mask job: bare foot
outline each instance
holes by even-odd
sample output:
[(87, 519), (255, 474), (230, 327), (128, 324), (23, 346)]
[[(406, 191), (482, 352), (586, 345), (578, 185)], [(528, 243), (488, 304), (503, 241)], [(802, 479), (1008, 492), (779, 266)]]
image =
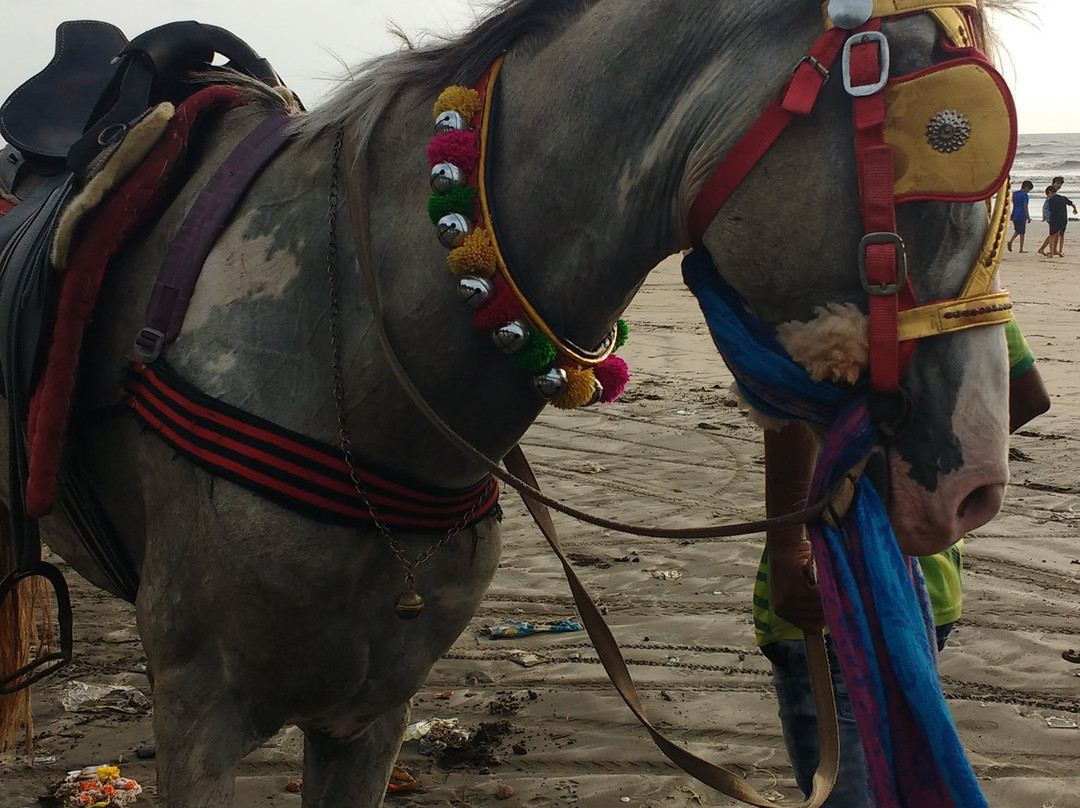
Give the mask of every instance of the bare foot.
[(1028, 252), (1022, 249), (1021, 249), (1017, 251), (1019, 252), (1017, 253), (1023, 253)]
[(1007, 247), (1008, 251), (1012, 251), (1012, 242), (1010, 241), (1011, 242), (1007, 242)]

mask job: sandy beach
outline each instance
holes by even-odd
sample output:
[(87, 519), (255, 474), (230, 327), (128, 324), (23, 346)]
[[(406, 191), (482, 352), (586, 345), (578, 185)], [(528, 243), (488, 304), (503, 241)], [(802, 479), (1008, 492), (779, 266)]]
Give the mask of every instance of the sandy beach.
[[(1033, 225), (1028, 254), (1006, 253), (1003, 276), (1052, 397), (1052, 409), (1013, 437), (1011, 455), (1012, 483), (1001, 515), (969, 537), (965, 555), (964, 615), (940, 661), (944, 690), (981, 785), (993, 808), (1080, 808), (1080, 666), (1062, 660), (1062, 651), (1080, 647), (1080, 495), (1075, 452), (1080, 448), (1080, 376), (1075, 371), (1080, 340), (1080, 226), (1067, 232), (1066, 258), (1041, 259)], [(512, 492), (504, 494), (504, 559), (482, 608), (417, 696), (412, 721), (456, 718), (464, 729), (484, 728), (492, 742), (456, 763), (446, 756), (423, 754), (419, 741), (406, 742), (399, 759), (421, 782), (418, 790), (388, 797), (387, 805), (424, 807), (541, 806), (738, 806), (677, 770), (659, 753), (610, 685), (583, 631), (492, 640), (481, 629), (504, 620), (550, 621), (576, 618), (568, 588), (554, 556)], [(566, 413), (548, 409), (523, 442), (545, 489), (577, 507), (621, 521), (670, 526), (739, 521), (763, 516), (762, 444), (759, 433), (734, 406), (727, 373), (715, 352), (695, 301), (682, 284), (677, 260), (669, 259), (656, 270), (628, 312), (632, 338), (621, 352), (634, 373), (626, 396), (616, 405)], [(595, 599), (604, 607), (654, 722), (696, 752), (748, 776), (756, 787), (778, 798), (798, 796), (783, 747), (767, 662), (754, 648), (749, 596), (763, 536), (689, 543), (632, 538), (555, 517), (565, 544)], [(28, 807), (69, 769), (114, 762), (147, 788), (138, 805), (156, 806), (152, 760), (140, 756), (152, 742), (149, 690), (131, 608), (98, 592), (73, 575), (76, 644), (74, 664), (34, 689), (35, 747), (31, 754), (4, 759), (0, 768), (0, 808)], [(300, 797), (285, 786), (300, 775), (301, 734), (292, 727), (245, 759), (237, 789), (236, 808), (299, 808)], [(127, 686), (126, 692), (77, 706), (78, 684)]]

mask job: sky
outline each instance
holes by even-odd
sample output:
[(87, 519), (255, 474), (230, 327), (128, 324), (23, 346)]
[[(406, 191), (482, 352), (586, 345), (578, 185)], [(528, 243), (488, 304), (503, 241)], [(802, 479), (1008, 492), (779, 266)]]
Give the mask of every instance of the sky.
[[(447, 34), (463, 31), (491, 5), (487, 0), (308, 0), (262, 3), (251, 0), (28, 0), (12, 0), (15, 7), (7, 13), (5, 43), (0, 52), (0, 100), (52, 59), (55, 27), (64, 20), (90, 18), (108, 21), (120, 27), (129, 38), (164, 22), (191, 19), (222, 26), (243, 38), (265, 57), (310, 109), (352, 65), (397, 47), (397, 40), (388, 32), (392, 22), (412, 37), (428, 32)], [(999, 13), (991, 16), (1008, 52), (998, 63), (1016, 99), (1020, 133), (1080, 133), (1080, 107), (1076, 90), (1078, 65), (1072, 50), (1080, 41), (1080, 2), (1076, 0), (1023, 0), (1035, 14), (1032, 25)]]

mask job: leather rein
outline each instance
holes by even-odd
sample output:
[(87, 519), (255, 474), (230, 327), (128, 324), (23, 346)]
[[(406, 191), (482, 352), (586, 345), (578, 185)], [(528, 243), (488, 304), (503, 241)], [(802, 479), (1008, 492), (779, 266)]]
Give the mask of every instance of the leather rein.
[[(561, 563), (579, 613), (603, 667), (621, 697), (664, 754), (682, 770), (723, 793), (760, 808), (776, 805), (751, 787), (742, 776), (699, 757), (669, 739), (651, 723), (612, 632), (563, 551), (548, 506), (583, 522), (633, 535), (661, 538), (696, 539), (746, 535), (804, 523), (819, 518), (839, 521), (853, 502), (856, 482), (865, 460), (852, 470), (830, 494), (808, 508), (784, 516), (723, 526), (675, 529), (631, 525), (596, 517), (564, 504), (543, 493), (519, 444), (514, 446), (504, 457), (505, 470), (462, 437), (431, 407), (403, 367), (387, 332), (374, 270), (366, 193), (366, 166), (359, 160), (351, 182), (346, 183), (350, 224), (374, 325), (387, 363), (403, 391), (422, 414), (444, 438), (470, 460), (516, 490)], [(818, 721), (821, 757), (811, 797), (796, 808), (820, 808), (835, 783), (839, 760), (839, 742), (834, 699), (824, 638), (821, 632), (807, 632), (806, 640), (817, 713), (833, 719)], [(347, 134), (344, 153), (359, 153)]]

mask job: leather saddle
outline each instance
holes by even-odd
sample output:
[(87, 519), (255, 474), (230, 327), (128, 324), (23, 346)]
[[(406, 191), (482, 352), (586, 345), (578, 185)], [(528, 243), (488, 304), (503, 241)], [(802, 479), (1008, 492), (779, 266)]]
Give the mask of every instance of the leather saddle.
[(242, 40), (222, 28), (191, 21), (170, 23), (147, 31), (129, 42), (119, 28), (101, 21), (82, 20), (63, 22), (56, 31), (56, 54), (44, 69), (20, 86), (0, 107), (0, 136), (13, 146), (36, 173), (48, 176), (67, 169), (80, 176), (100, 150), (124, 136), (127, 127), (157, 101), (174, 99), (178, 93), (191, 94), (186, 78), (194, 72), (221, 70), (211, 64), (218, 53), (230, 60), (224, 67), (236, 69), (275, 87), (282, 83), (271, 65)]
[[(64, 206), (86, 183), (147, 111), (163, 101), (178, 102), (214, 81), (214, 75), (229, 67), (276, 88), (283, 85), (270, 64), (236, 36), (221, 28), (191, 21), (171, 23), (151, 30), (130, 41), (115, 25), (82, 19), (61, 23), (56, 32), (56, 54), (44, 69), (20, 86), (0, 107), (0, 137), (9, 144), (0, 153), (0, 191), (18, 203), (0, 218), (0, 378), (8, 409), (10, 503), (15, 569), (0, 580), (0, 600), (9, 595), (20, 580), (40, 575), (53, 586), (60, 614), (60, 651), (41, 657), (14, 672), (0, 671), (0, 694), (23, 688), (70, 661), (72, 653), (70, 600), (62, 574), (42, 559), (37, 522), (25, 512), (25, 487), (28, 469), (26, 425), (31, 399), (53, 323), (53, 308), (61, 275), (49, 260), (52, 244)], [(133, 602), (138, 580), (137, 569), (124, 555), (86, 482), (65, 471), (61, 509), (79, 527), (88, 548), (114, 582)], [(212, 64), (218, 53), (228, 60), (222, 67)]]

